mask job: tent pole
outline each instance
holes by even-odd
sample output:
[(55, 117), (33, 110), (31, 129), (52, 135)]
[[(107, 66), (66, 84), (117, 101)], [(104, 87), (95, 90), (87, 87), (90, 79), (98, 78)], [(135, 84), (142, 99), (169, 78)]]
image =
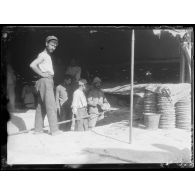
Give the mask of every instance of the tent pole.
[(181, 44), (180, 45), (180, 83), (184, 83), (185, 81), (185, 61), (184, 52), (183, 52)]
[(132, 135), (133, 119), (133, 92), (134, 76), (134, 53), (135, 41), (135, 37), (134, 28), (132, 31), (131, 47), (131, 69), (130, 67), (131, 74), (130, 72), (131, 78), (131, 86), (130, 101), (130, 122), (129, 137), (129, 141), (130, 145), (132, 142)]

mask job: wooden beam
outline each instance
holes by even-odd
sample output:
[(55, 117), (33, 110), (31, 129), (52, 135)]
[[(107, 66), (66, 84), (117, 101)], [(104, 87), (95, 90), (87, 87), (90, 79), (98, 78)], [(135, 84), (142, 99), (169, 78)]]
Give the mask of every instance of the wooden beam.
[(130, 69), (131, 73), (130, 72), (131, 76), (131, 85), (130, 100), (130, 122), (129, 137), (129, 142), (131, 145), (132, 141), (132, 136), (133, 120), (133, 94), (134, 90), (133, 92), (134, 76), (134, 53), (135, 41), (135, 37), (134, 30), (132, 30), (131, 46), (131, 65)]
[(186, 82), (185, 81), (185, 58), (182, 48), (180, 50), (180, 77), (178, 78), (180, 78), (179, 82), (182, 83)]

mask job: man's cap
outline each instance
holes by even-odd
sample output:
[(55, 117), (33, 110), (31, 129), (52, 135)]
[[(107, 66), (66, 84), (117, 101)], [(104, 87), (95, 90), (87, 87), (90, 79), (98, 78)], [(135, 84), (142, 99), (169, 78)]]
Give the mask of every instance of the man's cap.
[(93, 83), (102, 82), (100, 78), (99, 77), (95, 77), (93, 80)]
[(55, 40), (57, 43), (58, 45), (58, 38), (57, 37), (52, 35), (53, 36), (49, 36), (46, 38), (46, 42), (48, 42), (52, 40)]
[(83, 85), (87, 84), (87, 81), (85, 79), (81, 79), (78, 81), (78, 85)]

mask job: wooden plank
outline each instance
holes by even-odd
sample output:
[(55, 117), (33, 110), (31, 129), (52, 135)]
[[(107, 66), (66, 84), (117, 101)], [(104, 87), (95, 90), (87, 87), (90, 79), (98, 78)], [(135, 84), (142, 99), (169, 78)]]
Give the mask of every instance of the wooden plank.
[(181, 49), (180, 65), (180, 83), (184, 83), (185, 81), (185, 57)]

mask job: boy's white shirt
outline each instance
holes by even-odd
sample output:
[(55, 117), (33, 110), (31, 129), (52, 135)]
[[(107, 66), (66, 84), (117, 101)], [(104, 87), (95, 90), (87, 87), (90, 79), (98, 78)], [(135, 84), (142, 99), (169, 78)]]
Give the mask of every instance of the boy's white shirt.
[(73, 96), (73, 100), (71, 108), (72, 106), (74, 113), (76, 113), (78, 108), (82, 108), (87, 106), (87, 102), (86, 97), (83, 91), (79, 89), (78, 89), (74, 92)]

